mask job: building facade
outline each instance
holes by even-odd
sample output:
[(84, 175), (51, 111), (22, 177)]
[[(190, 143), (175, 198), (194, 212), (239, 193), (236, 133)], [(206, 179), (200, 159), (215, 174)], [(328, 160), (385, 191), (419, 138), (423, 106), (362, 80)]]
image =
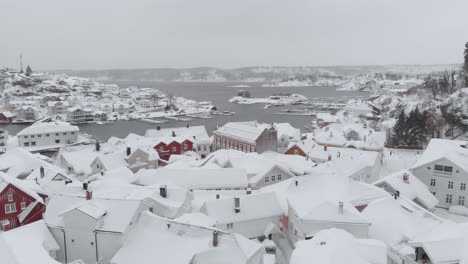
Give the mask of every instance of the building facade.
[(232, 122), (224, 125), (213, 132), (214, 139), (213, 144), (215, 150), (224, 149), (233, 149), (245, 152), (254, 152), (261, 153), (268, 150), (277, 151), (277, 131), (273, 128), (269, 129), (265, 128), (260, 128), (253, 125)]
[(78, 136), (79, 128), (64, 122), (46, 122), (34, 124), (24, 129), (17, 134), (18, 142), (19, 146), (24, 147), (47, 146), (61, 146), (76, 143), (78, 140)]

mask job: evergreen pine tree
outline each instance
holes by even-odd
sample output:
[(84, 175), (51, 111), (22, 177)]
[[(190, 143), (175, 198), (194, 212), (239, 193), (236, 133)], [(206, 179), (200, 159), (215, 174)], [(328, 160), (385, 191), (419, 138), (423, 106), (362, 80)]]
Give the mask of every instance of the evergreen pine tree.
[(464, 79), (464, 83), (465, 87), (468, 87), (468, 41), (465, 45), (464, 56), (464, 63), (463, 67)]
[(28, 65), (26, 69), (26, 75), (29, 76), (32, 74), (32, 70), (30, 66)]
[(404, 145), (404, 143), (403, 143), (406, 139), (406, 132), (407, 127), (406, 116), (404, 112), (405, 111), (401, 111), (393, 128), (393, 134), (391, 140), (392, 145)]

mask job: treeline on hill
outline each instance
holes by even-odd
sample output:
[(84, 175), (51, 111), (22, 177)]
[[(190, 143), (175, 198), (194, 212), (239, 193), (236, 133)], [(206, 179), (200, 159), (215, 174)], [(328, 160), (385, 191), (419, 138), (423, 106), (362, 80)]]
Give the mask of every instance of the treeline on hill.
[(441, 137), (441, 128), (444, 136), (454, 138), (468, 132), (468, 117), (462, 108), (462, 104), (453, 103), (455, 99), (448, 97), (462, 87), (468, 87), (468, 41), (465, 45), (464, 56), (464, 63), (460, 72), (454, 71), (447, 71), (437, 74), (430, 74), (425, 78), (421, 88), (431, 93), (434, 100), (443, 101), (440, 105), (440, 114), (436, 113), (436, 109), (430, 112), (426, 110), (422, 112), (416, 107), (407, 116), (403, 110), (399, 114), (391, 136), (389, 140), (391, 145), (406, 146), (424, 146), (430, 138)]

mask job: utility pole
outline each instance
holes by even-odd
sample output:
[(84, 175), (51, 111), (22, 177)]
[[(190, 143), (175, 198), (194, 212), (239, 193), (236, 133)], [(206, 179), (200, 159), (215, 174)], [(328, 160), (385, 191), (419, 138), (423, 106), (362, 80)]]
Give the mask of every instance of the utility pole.
[(19, 56), (20, 58), (20, 73), (23, 73), (23, 65), (22, 58), (22, 54), (21, 52)]

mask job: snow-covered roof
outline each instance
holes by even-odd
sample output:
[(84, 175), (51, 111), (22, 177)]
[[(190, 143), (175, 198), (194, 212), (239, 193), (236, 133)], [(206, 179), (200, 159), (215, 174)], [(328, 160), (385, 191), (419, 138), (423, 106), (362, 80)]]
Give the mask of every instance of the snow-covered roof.
[(109, 170), (121, 167), (125, 167), (128, 165), (127, 163), (120, 153), (110, 153), (108, 154), (101, 154), (97, 156), (95, 160), (99, 160), (102, 164), (106, 170)]
[[(434, 215), (404, 196), (400, 196), (397, 200), (390, 196), (372, 202), (362, 211), (362, 215), (372, 223), (369, 229), (369, 237), (375, 239), (381, 240), (394, 250), (400, 254), (405, 255), (410, 252), (404, 249), (405, 241), (409, 241), (424, 233), (428, 232), (444, 222), (444, 220)], [(404, 251), (399, 252), (402, 248)]]
[[(167, 194), (165, 198), (160, 195), (160, 185), (141, 186), (126, 183), (125, 181), (111, 180), (97, 180), (91, 181), (88, 185), (88, 189), (92, 191), (93, 198), (100, 199), (142, 201), (148, 205), (154, 207), (154, 213), (161, 216), (171, 218), (176, 217), (190, 209), (190, 202), (193, 198), (191, 193), (187, 190), (172, 184), (165, 184)], [(65, 184), (62, 182), (52, 182), (43, 187), (50, 192), (58, 195), (62, 195), (79, 197), (84, 200), (85, 192), (82, 187), (82, 183), (78, 181), (74, 181), (73, 183)], [(98, 179), (103, 179), (107, 177), (106, 173), (103, 177), (98, 177)]]
[(50, 253), (60, 250), (59, 246), (43, 221), (41, 220), (33, 223), (10, 230), (7, 232), (0, 232), (0, 250), (1, 262), (7, 264), (28, 264), (32, 263), (49, 264), (60, 264), (52, 258)]
[(3, 111), (1, 112), (0, 113), (1, 114), (6, 118), (9, 118), (14, 117), (14, 114), (9, 111)]
[(142, 169), (137, 172), (137, 183), (144, 185), (172, 183), (181, 187), (192, 190), (193, 189), (215, 189), (219, 188), (224, 189), (247, 188), (248, 184), (247, 175), (246, 171), (242, 169), (231, 169), (229, 168), (223, 169), (187, 168), (176, 169), (168, 168), (162, 168), (160, 169), (149, 169), (151, 170)]
[(31, 188), (30, 189), (29, 184), (28, 184), (22, 180), (17, 179), (6, 174), (2, 172), (0, 172), (0, 193), (10, 184), (14, 186), (28, 195), (34, 199), (38, 202), (43, 203), (43, 199)]
[[(360, 182), (355, 181), (338, 175), (328, 174), (320, 175), (308, 175), (294, 178), (287, 187), (286, 194), (282, 194), (288, 201), (290, 206), (292, 206), (298, 217), (307, 220), (322, 220), (342, 222), (352, 222), (367, 223), (368, 221), (363, 218), (354, 206), (365, 205), (377, 199), (389, 196), (386, 192), (374, 186)], [(344, 213), (340, 214), (338, 208), (339, 202), (344, 202)], [(296, 179), (298, 182), (297, 187), (295, 183)], [(271, 191), (273, 189), (266, 189)]]
[(159, 130), (155, 129), (149, 129), (145, 132), (145, 136), (148, 137), (171, 137), (173, 132), (178, 136), (191, 137), (197, 139), (207, 138), (209, 137), (207, 132), (205, 126), (183, 126), (183, 127), (161, 128)]
[[(389, 175), (373, 184), (376, 186), (384, 188), (388, 186), (394, 190), (398, 190), (401, 194), (408, 198), (421, 204), (427, 208), (430, 209), (434, 208), (438, 203), (437, 199), (429, 190), (427, 186), (416, 177), (408, 170), (402, 170)], [(404, 174), (407, 174), (408, 179), (405, 183), (404, 178)]]
[(205, 201), (205, 202), (201, 209), (201, 212), (207, 214), (207, 215), (216, 219), (217, 223), (231, 223), (272, 217), (284, 214), (275, 194), (270, 192), (247, 195), (239, 197), (240, 205), (240, 210), (237, 214), (234, 209), (234, 202), (235, 198), (226, 198), (210, 200)]
[[(322, 128), (317, 129), (314, 131), (315, 137), (315, 141), (322, 145), (329, 145), (350, 147), (359, 148), (363, 148), (375, 150), (379, 150), (383, 149), (386, 138), (386, 132), (377, 132), (371, 128), (364, 128), (363, 124), (355, 123), (334, 123)], [(347, 135), (351, 132), (357, 134), (357, 139), (347, 139)]]
[(32, 172), (36, 169), (38, 169), (42, 166), (47, 167), (48, 163), (43, 160), (41, 155), (37, 154), (33, 154), (27, 151), (22, 148), (14, 148), (1, 155), (0, 156), (0, 171), (5, 171), (11, 176), (16, 178), (20, 178), (28, 176)]
[(380, 241), (372, 239), (357, 239), (347, 232), (341, 229), (332, 228), (318, 232), (312, 239), (300, 241), (295, 244), (295, 248), (290, 259), (290, 264), (307, 264), (311, 263), (330, 264), (340, 264), (344, 263), (363, 264), (387, 264), (386, 245)]
[(47, 205), (46, 211), (44, 215), (44, 219), (48, 226), (55, 227), (64, 227), (64, 218), (69, 212), (77, 210), (97, 220), (93, 229), (101, 231), (124, 232), (130, 225), (135, 215), (141, 212), (141, 201), (137, 200), (119, 199), (105, 199), (97, 198), (93, 195), (92, 200), (87, 200), (82, 197), (63, 195), (53, 195), (50, 199)]
[(287, 155), (272, 151), (266, 151), (259, 155), (265, 158), (271, 160), (276, 163), (287, 169), (291, 172), (296, 175), (303, 175), (311, 173), (313, 168), (317, 165), (311, 160), (298, 155)]
[(77, 174), (84, 174), (86, 175), (91, 173), (91, 169), (90, 164), (100, 155), (104, 155), (116, 152), (119, 150), (116, 147), (110, 144), (101, 144), (99, 152), (95, 151), (95, 144), (89, 145), (84, 145), (64, 147), (60, 148), (55, 164), (57, 166), (67, 170), (69, 165)]
[(218, 230), (218, 244), (215, 248), (212, 241), (214, 229), (198, 226), (188, 224), (184, 224), (158, 217), (148, 212), (143, 213), (135, 227), (131, 230), (127, 238), (126, 243), (115, 255), (109, 263), (116, 264), (152, 263), (156, 260), (162, 263), (184, 264), (191, 263), (216, 264), (221, 263), (229, 263), (244, 264), (251, 263), (257, 257), (261, 258), (265, 251), (261, 245), (236, 234), (229, 234)]
[(413, 167), (413, 169), (420, 167), (438, 160), (442, 158), (446, 158), (457, 165), (461, 168), (468, 172), (468, 141), (441, 139), (432, 138), (427, 147), (416, 163)]
[(265, 130), (265, 128), (259, 128), (259, 127), (237, 122), (229, 122), (212, 133), (219, 135), (225, 136), (247, 142), (251, 143), (255, 143), (259, 137)]
[(17, 136), (33, 135), (40, 134), (53, 133), (74, 132), (78, 132), (79, 130), (78, 126), (73, 126), (65, 122), (55, 121), (53, 122), (44, 122), (36, 123), (28, 127), (17, 133)]

